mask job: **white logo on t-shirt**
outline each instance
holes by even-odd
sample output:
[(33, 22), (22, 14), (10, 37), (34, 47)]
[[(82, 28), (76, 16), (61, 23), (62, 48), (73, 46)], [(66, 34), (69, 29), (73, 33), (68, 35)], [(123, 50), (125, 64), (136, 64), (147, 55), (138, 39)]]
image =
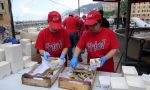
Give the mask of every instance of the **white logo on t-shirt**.
[(50, 51), (50, 50), (54, 51), (58, 51), (57, 50), (62, 48), (62, 40), (59, 40), (59, 42), (47, 43), (46, 42), (45, 47), (46, 51)]
[(102, 39), (101, 41), (95, 41), (94, 43), (90, 42), (87, 43), (87, 49), (91, 52), (96, 51), (102, 49), (104, 49), (106, 39)]

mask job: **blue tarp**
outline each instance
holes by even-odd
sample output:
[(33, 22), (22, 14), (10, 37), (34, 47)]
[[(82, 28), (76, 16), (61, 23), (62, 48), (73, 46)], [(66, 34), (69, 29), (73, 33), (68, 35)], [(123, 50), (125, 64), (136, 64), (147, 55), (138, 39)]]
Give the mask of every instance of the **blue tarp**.
[(15, 39), (17, 38), (9, 37), (5, 39), (4, 39), (3, 43), (8, 43), (17, 44), (19, 42)]

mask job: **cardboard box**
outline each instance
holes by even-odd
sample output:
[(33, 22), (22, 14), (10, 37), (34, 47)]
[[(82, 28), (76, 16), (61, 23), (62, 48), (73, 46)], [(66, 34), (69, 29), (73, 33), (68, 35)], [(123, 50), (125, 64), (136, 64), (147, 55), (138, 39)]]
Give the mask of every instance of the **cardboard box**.
[(60, 77), (62, 76), (60, 74), (59, 81), (59, 87), (62, 88), (67, 89), (71, 90), (69, 89), (74, 90), (92, 90), (96, 75), (96, 70), (93, 74), (92, 81), (80, 80), (73, 79), (64, 77)]
[(41, 61), (41, 56), (42, 55), (38, 54), (33, 56), (32, 55), (31, 60), (36, 62), (41, 63), (42, 59)]
[(58, 77), (61, 72), (63, 71), (64, 67), (65, 66), (60, 67), (57, 71), (54, 71), (52, 77), (48, 77), (36, 76), (31, 76), (29, 73), (33, 72), (34, 69), (38, 67), (36, 66), (37, 67), (33, 67), (35, 68), (33, 69), (28, 73), (23, 74), (22, 77), (22, 84), (30, 85), (35, 86), (44, 87), (48, 88), (52, 86)]
[(35, 47), (35, 42), (32, 42), (31, 45), (31, 54), (32, 56), (37, 55), (37, 49)]

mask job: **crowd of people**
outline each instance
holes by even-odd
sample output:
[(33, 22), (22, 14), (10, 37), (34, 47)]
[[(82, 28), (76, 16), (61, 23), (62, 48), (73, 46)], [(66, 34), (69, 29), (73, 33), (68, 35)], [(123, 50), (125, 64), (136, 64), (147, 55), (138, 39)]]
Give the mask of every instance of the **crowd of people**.
[(87, 50), (88, 56), (87, 62), (89, 65), (89, 60), (92, 58), (98, 58), (98, 59), (101, 63), (100, 62), (100, 67), (97, 68), (97, 70), (112, 72), (114, 72), (114, 66), (113, 57), (117, 51), (117, 50), (120, 46), (116, 37), (115, 36), (114, 32), (109, 28), (109, 22), (103, 16), (103, 12), (102, 10), (96, 11), (98, 10), (91, 10), (87, 15), (83, 15), (82, 18), (72, 13), (70, 13), (62, 22), (62, 19), (60, 13), (56, 11), (53, 11), (49, 12), (48, 17), (48, 21), (49, 27), (46, 28), (40, 31), (35, 46), (39, 51), (39, 53), (43, 56), (45, 60), (50, 61), (50, 56), (55, 57), (60, 57), (60, 59), (64, 61), (64, 60), (67, 54), (68, 56), (70, 61), (70, 65), (73, 69), (77, 68), (78, 62), (82, 62), (81, 56), (81, 52), (85, 49)]

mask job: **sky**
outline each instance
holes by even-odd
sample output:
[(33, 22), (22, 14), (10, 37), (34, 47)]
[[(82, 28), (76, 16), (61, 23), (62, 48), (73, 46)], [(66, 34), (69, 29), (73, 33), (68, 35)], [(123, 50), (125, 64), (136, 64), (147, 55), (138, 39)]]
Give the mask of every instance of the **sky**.
[[(66, 11), (69, 10), (73, 10), (78, 8), (78, 0), (11, 0), (12, 6), (13, 17), (14, 21), (18, 21), (31, 20), (46, 20), (47, 18), (47, 16), (49, 12), (54, 10), (59, 12), (61, 14)], [(94, 0), (79, 0), (80, 4), (80, 6), (85, 5), (91, 3), (96, 3), (92, 1)]]

